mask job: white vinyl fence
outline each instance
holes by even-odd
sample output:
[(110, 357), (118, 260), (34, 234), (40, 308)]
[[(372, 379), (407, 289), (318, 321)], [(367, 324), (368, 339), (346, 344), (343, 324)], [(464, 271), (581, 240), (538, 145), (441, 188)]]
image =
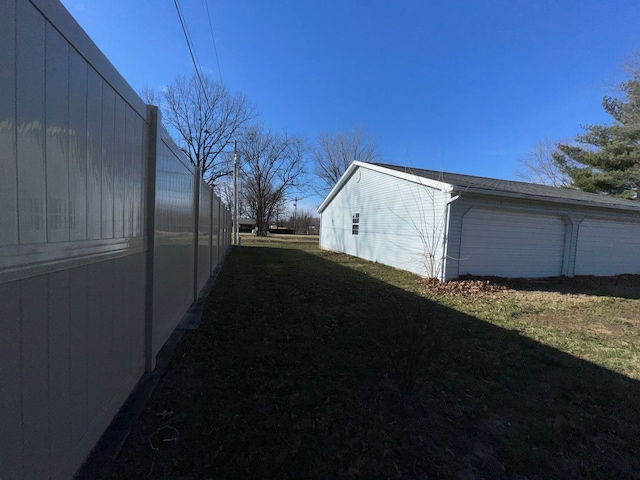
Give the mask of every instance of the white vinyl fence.
[(0, 480), (71, 479), (146, 369), (152, 370), (159, 351), (230, 246), (231, 214), (173, 143), (162, 126), (157, 109), (143, 103), (57, 0), (0, 0)]

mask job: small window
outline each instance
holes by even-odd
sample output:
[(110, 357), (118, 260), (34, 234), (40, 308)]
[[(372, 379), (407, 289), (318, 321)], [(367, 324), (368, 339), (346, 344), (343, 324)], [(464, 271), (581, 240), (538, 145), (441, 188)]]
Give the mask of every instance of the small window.
[(352, 235), (358, 235), (359, 233), (359, 213), (354, 213), (352, 217)]

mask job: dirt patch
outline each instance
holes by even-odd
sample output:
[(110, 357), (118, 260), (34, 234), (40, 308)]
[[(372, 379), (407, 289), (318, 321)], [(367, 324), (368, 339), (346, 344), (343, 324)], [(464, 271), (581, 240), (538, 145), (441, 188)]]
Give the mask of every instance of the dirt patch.
[(513, 298), (522, 309), (528, 312), (531, 319), (538, 327), (547, 326), (561, 331), (580, 332), (609, 341), (614, 340), (620, 342), (640, 344), (637, 332), (640, 327), (640, 319), (638, 314), (639, 304), (637, 299), (620, 299), (595, 295), (579, 294), (571, 294), (555, 292), (536, 292), (512, 291)]

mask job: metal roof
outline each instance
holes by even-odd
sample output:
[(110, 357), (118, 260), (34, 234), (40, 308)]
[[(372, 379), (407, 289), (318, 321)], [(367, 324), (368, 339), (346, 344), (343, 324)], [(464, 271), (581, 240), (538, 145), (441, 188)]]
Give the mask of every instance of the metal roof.
[[(558, 203), (565, 203), (616, 209), (640, 211), (640, 201), (623, 199), (611, 196), (584, 192), (568, 188), (561, 188), (517, 181), (495, 179), (483, 177), (430, 170), (378, 163), (371, 163), (373, 165), (394, 171), (444, 183), (450, 185), (456, 194), (469, 193), (528, 199)], [(366, 168), (366, 163), (358, 162), (361, 166)]]

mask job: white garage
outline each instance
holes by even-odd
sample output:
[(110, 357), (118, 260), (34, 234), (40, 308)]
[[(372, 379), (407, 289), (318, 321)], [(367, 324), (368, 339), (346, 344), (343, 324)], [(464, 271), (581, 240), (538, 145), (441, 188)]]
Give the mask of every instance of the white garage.
[(635, 223), (614, 221), (606, 219), (592, 219), (586, 218), (579, 224), (578, 235), (578, 245), (576, 254), (575, 275), (592, 275), (607, 276), (625, 273), (640, 273), (640, 260), (638, 253), (640, 238), (640, 224)]
[(463, 216), (459, 274), (507, 277), (548, 277), (561, 275), (564, 249), (565, 223), (561, 216), (511, 212), (473, 208)]
[(321, 215), (320, 246), (382, 263), (422, 275), (447, 280), (463, 275), (539, 278), (554, 276), (640, 274), (640, 202), (533, 184), (390, 165), (354, 161), (317, 210)]

